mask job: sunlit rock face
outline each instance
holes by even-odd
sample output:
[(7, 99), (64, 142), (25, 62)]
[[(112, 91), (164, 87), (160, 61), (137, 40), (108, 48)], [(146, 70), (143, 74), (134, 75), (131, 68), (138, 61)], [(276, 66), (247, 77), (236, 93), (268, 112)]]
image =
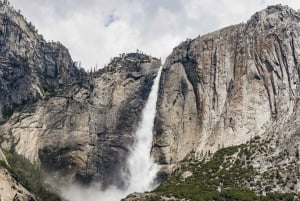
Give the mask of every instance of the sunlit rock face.
[[(86, 184), (100, 182), (104, 188), (113, 184), (124, 190), (127, 184), (124, 178), (124, 173), (128, 172), (128, 160), (142, 114), (152, 86), (161, 64), (160, 60), (141, 53), (122, 54), (101, 70), (91, 73), (80, 70), (72, 60), (67, 49), (58, 43), (46, 42), (37, 32), (34, 27), (8, 5), (0, 3), (0, 63), (0, 141), (2, 149), (8, 151), (13, 149), (41, 167), (49, 174), (61, 182), (75, 181)], [(221, 148), (243, 143), (258, 135), (273, 147), (267, 155), (257, 154), (253, 160), (253, 166), (262, 172), (275, 165), (288, 164), (299, 158), (299, 127), (298, 102), (299, 98), (300, 14), (287, 7), (281, 6), (272, 6), (253, 15), (247, 23), (233, 26), (184, 42), (175, 48), (164, 64), (161, 75), (154, 128), (154, 140), (151, 150), (156, 161), (169, 167), (179, 162), (189, 155), (196, 159), (202, 158), (209, 152), (213, 152)], [(285, 152), (294, 153), (283, 159), (277, 156), (285, 156)]]
[(1, 200), (7, 201), (11, 200), (28, 201), (35, 201), (37, 200), (33, 194), (32, 194), (25, 188), (14, 179), (13, 175), (12, 175), (4, 168), (0, 166), (0, 187), (1, 185), (0, 192), (0, 196)]
[(158, 161), (163, 164), (175, 164), (192, 152), (196, 158), (201, 158), (208, 152), (213, 152), (220, 148), (243, 143), (256, 135), (265, 136), (275, 132), (288, 122), (289, 127), (282, 131), (289, 139), (299, 127), (297, 121), (291, 121), (297, 114), (299, 96), (300, 28), (300, 14), (285, 6), (270, 6), (270, 7), (253, 15), (246, 23), (228, 27), (192, 40), (187, 40), (176, 47), (167, 59), (163, 69), (160, 87), (155, 126), (153, 153)]

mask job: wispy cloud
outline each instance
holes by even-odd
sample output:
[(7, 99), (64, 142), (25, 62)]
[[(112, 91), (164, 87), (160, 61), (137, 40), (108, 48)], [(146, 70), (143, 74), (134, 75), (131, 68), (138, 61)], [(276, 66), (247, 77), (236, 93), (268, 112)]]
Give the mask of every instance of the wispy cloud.
[(112, 24), (120, 19), (120, 17), (115, 15), (116, 14), (112, 14), (108, 15), (108, 16), (105, 21), (104, 26), (107, 27), (108, 27)]

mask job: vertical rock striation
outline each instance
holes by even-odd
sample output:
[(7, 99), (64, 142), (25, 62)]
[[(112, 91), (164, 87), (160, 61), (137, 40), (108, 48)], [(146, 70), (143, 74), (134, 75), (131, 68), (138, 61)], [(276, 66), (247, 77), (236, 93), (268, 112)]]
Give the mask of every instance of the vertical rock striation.
[(104, 187), (111, 184), (123, 186), (121, 171), (125, 164), (129, 149), (134, 140), (134, 134), (141, 116), (141, 112), (150, 92), (152, 84), (160, 65), (160, 61), (145, 55), (137, 54), (127, 54), (123, 57), (115, 58), (107, 67), (93, 74), (84, 86), (72, 85), (68, 91), (58, 96), (51, 97), (47, 100), (40, 101), (26, 111), (14, 114), (9, 121), (0, 127), (0, 131), (10, 137), (1, 145), (7, 150), (14, 146), (16, 151), (32, 161), (40, 163), (42, 167), (50, 173), (59, 171), (61, 175), (74, 179), (83, 183), (102, 182)]
[(42, 98), (51, 94), (57, 93), (64, 88), (73, 83), (78, 83), (82, 80), (79, 78), (86, 74), (77, 68), (71, 58), (67, 49), (59, 43), (50, 42), (46, 42), (41, 35), (39, 35), (36, 29), (32, 24), (27, 22), (22, 15), (7, 4), (0, 2), (0, 79), (1, 83), (0, 90), (0, 122), (4, 121), (11, 115), (14, 110), (19, 110), (28, 104), (31, 104)]
[(289, 117), (296, 115), (296, 108), (298, 107), (299, 93), (300, 23), (300, 14), (286, 6), (276, 5), (254, 14), (247, 23), (228, 27), (192, 40), (187, 40), (174, 49), (172, 53), (167, 59), (163, 69), (161, 81), (155, 126), (153, 153), (159, 162), (165, 164), (174, 164), (183, 159), (192, 151), (196, 157), (203, 157), (207, 152), (214, 151), (220, 148), (244, 143), (254, 136), (265, 136), (275, 125), (279, 127), (288, 121)]
[[(275, 163), (287, 169), (289, 164), (298, 169), (299, 153), (299, 121), (298, 114), (300, 66), (300, 13), (285, 6), (276, 5), (254, 14), (247, 23), (231, 26), (180, 44), (167, 59), (162, 71), (159, 89), (152, 150), (153, 155), (159, 163), (169, 165), (178, 163), (190, 155), (198, 159), (221, 148), (244, 143), (255, 136), (259, 136), (263, 143), (268, 142), (267, 155), (256, 152), (252, 159), (251, 165), (263, 174), (272, 168)], [(0, 147), (6, 151), (13, 150), (39, 165), (50, 174), (62, 176), (68, 181), (76, 181), (87, 184), (101, 182), (104, 188), (112, 184), (118, 187), (125, 187), (121, 171), (126, 164), (130, 146), (134, 143), (134, 134), (140, 121), (142, 111), (161, 63), (158, 59), (139, 53), (122, 54), (112, 60), (108, 66), (94, 73), (87, 73), (76, 66), (65, 47), (58, 43), (46, 42), (33, 26), (18, 12), (0, 1)], [(286, 193), (292, 188), (291, 193), (300, 188), (293, 185), (277, 186)], [(11, 179), (1, 167), (0, 176)], [(282, 175), (286, 177), (295, 176), (297, 173)]]

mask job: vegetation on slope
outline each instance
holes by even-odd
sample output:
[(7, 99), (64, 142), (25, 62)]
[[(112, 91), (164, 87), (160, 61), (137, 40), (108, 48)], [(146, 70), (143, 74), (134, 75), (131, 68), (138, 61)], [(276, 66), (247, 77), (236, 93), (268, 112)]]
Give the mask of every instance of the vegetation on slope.
[[(161, 200), (162, 197), (167, 197), (171, 200), (211, 201), (293, 201), (300, 200), (298, 195), (291, 193), (282, 194), (271, 191), (269, 186), (263, 182), (267, 179), (270, 179), (268, 174), (261, 175), (252, 165), (253, 157), (259, 147), (263, 147), (264, 143), (260, 143), (260, 139), (258, 136), (246, 145), (235, 146), (221, 149), (214, 154), (213, 156), (206, 160), (200, 161), (187, 160), (182, 163), (179, 168), (170, 175), (168, 179), (161, 184), (154, 192), (155, 193), (145, 198), (148, 201)], [(278, 180), (275, 173), (273, 176), (273, 180)]]
[(6, 153), (6, 157), (10, 166), (9, 168), (3, 161), (0, 165), (6, 168), (12, 175), (15, 179), (32, 193), (36, 195), (39, 201), (59, 201), (61, 200), (59, 196), (52, 192), (45, 186), (42, 172), (41, 171), (36, 165), (34, 165), (28, 160), (23, 156), (16, 154), (18, 153), (12, 152), (8, 152), (10, 153)]

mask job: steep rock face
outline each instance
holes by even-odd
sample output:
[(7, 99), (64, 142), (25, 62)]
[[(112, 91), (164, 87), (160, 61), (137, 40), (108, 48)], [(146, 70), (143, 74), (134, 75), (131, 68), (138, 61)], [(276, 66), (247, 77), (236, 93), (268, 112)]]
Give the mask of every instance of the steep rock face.
[(249, 149), (251, 152), (250, 163), (259, 174), (255, 178), (256, 181), (261, 181), (261, 183), (266, 185), (257, 185), (255, 186), (248, 184), (248, 187), (258, 193), (262, 191), (269, 193), (268, 191), (284, 193), (289, 192), (299, 194), (300, 190), (300, 135), (299, 131), (300, 123), (300, 117), (299, 115), (300, 109), (297, 103), (292, 114), (278, 121), (276, 119), (271, 127), (267, 130), (262, 139), (259, 140), (259, 143), (249, 143)]
[(21, 108), (28, 103), (34, 103), (39, 99), (50, 93), (58, 93), (58, 90), (63, 88), (74, 82), (80, 82), (80, 77), (86, 74), (82, 71), (78, 70), (72, 60), (67, 49), (59, 43), (50, 42), (46, 42), (31, 23), (26, 22), (23, 16), (8, 5), (0, 2), (0, 80), (1, 84), (0, 89), (0, 122), (4, 121), (11, 115), (13, 111)]
[(187, 40), (174, 49), (172, 54), (168, 57), (163, 69), (161, 81), (155, 126), (153, 153), (157, 160), (163, 164), (169, 164), (176, 163), (184, 158), (188, 153), (193, 152), (197, 158), (203, 157), (206, 152), (214, 151), (220, 148), (244, 143), (254, 136), (267, 136), (270, 129), (278, 128), (288, 122), (292, 126), (298, 128), (296, 123), (290, 122), (289, 118), (296, 117), (299, 97), (299, 68), (300, 46), (299, 36), (300, 32), (300, 14), (285, 6), (271, 6), (264, 10), (253, 15), (247, 23), (233, 26), (199, 37), (193, 40)]
[(0, 200), (3, 201), (19, 200), (22, 201), (34, 201), (36, 200), (34, 195), (30, 193), (27, 189), (15, 180), (11, 174), (5, 167), (11, 168), (10, 167), (10, 165), (9, 165), (5, 156), (0, 147)]
[(84, 86), (74, 85), (66, 92), (60, 96), (53, 97), (48, 100), (41, 101), (26, 111), (15, 113), (9, 121), (0, 127), (0, 131), (6, 140), (2, 143), (2, 147), (8, 150), (12, 147), (20, 154), (22, 154), (33, 162), (39, 162), (47, 170), (54, 173), (58, 171), (65, 176), (86, 183), (101, 181), (104, 186), (111, 184), (123, 186), (120, 169), (124, 166), (128, 153), (128, 147), (133, 143), (135, 130), (140, 119), (140, 115), (151, 89), (152, 84), (160, 65), (160, 61), (154, 58), (145, 55), (135, 54), (127, 54), (115, 59), (104, 69), (91, 75), (90, 79)]
[(36, 200), (32, 194), (20, 184), (16, 181), (15, 180), (7, 170), (0, 166), (0, 200), (5, 201), (19, 200), (20, 201), (34, 201)]
[(101, 181), (104, 186), (111, 184), (122, 186), (121, 170), (126, 161), (129, 146), (134, 142), (134, 133), (140, 119), (140, 113), (148, 97), (153, 81), (161, 64), (159, 60), (146, 55), (137, 53), (121, 54), (119, 58), (114, 58), (107, 67), (96, 72), (88, 74), (84, 70), (80, 70), (72, 60), (66, 48), (59, 43), (46, 42), (31, 23), (26, 22), (23, 16), (7, 4), (0, 1), (0, 58), (0, 124), (0, 139), (1, 147), (6, 150), (14, 149), (18, 153), (23, 155), (34, 163), (41, 165), (47, 172), (66, 176), (66, 178), (86, 183)]

